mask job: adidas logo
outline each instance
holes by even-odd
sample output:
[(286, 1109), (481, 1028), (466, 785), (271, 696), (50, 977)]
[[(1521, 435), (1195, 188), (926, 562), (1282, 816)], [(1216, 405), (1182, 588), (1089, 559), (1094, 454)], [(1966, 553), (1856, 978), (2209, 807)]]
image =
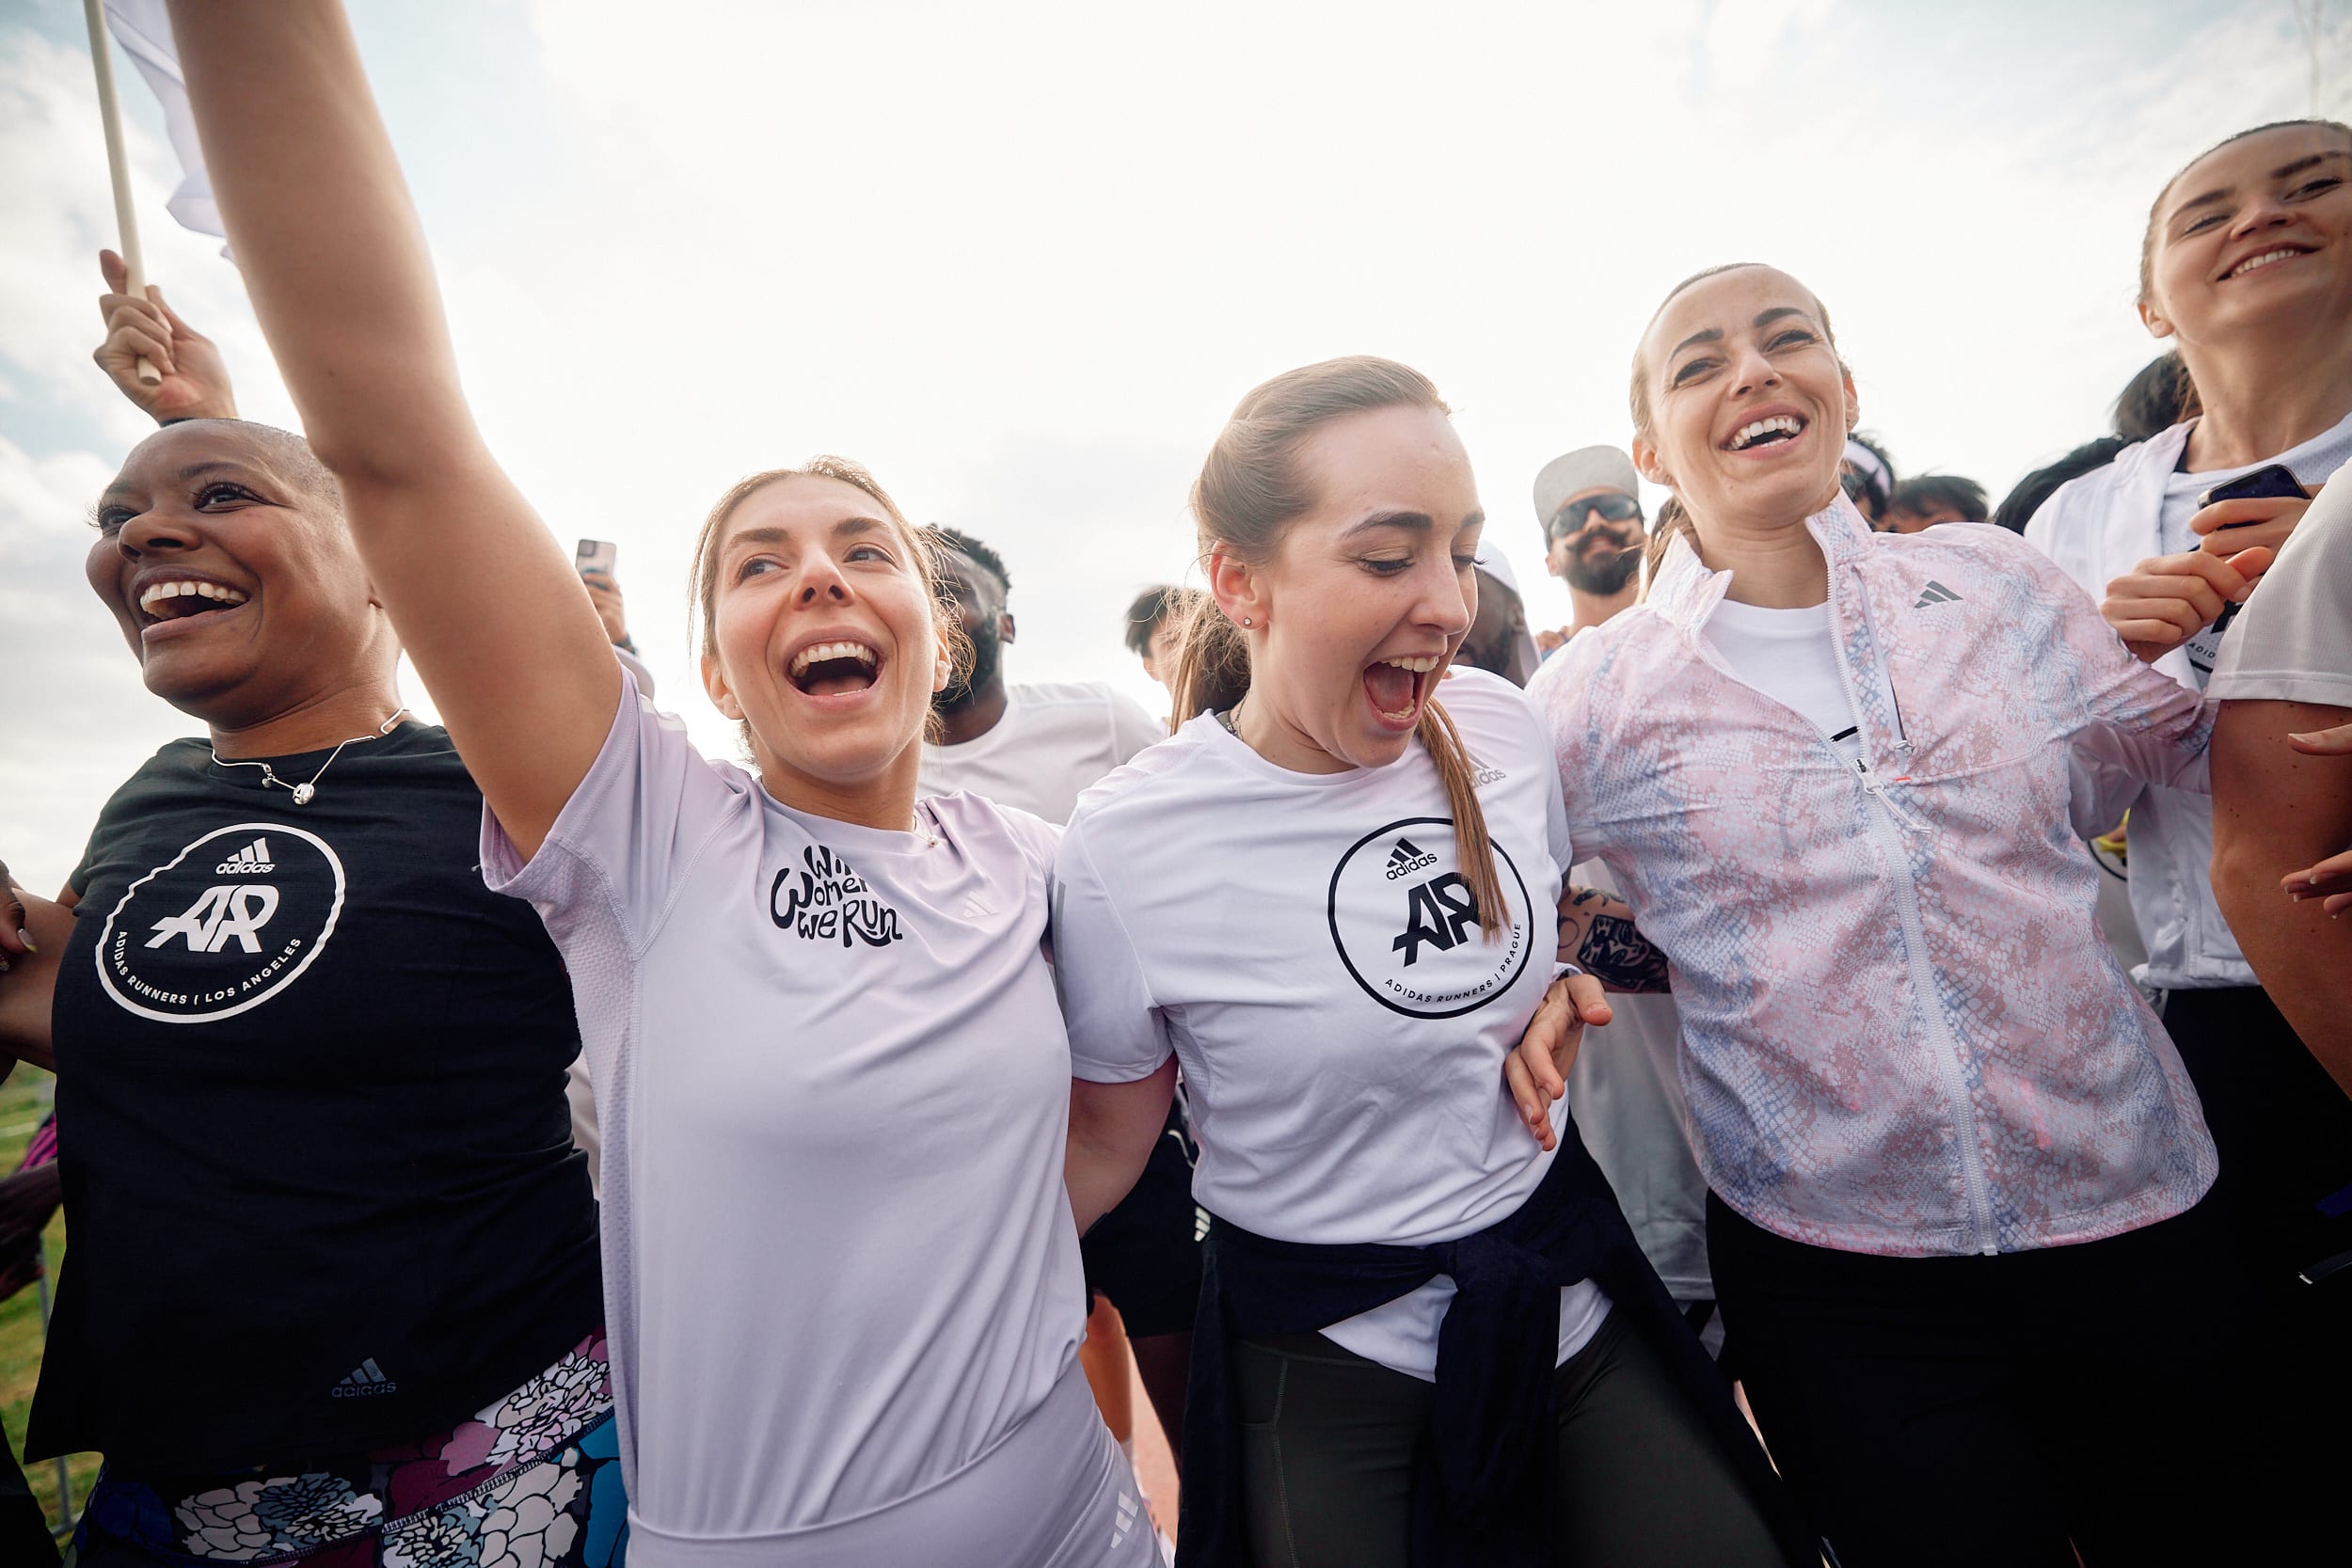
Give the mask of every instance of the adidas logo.
[(1111, 1544), (1114, 1548), (1120, 1546), (1134, 1529), (1139, 1510), (1138, 1501), (1122, 1488), (1117, 1502), (1117, 1516)]
[(1438, 863), (1438, 857), (1422, 849), (1408, 839), (1401, 837), (1393, 847), (1388, 861), (1385, 878), (1392, 881)]
[(397, 1393), (399, 1386), (386, 1376), (371, 1356), (331, 1389), (330, 1396), (337, 1398), (354, 1398)]
[(1509, 776), (1504, 770), (1482, 764), (1477, 769), (1474, 779), (1474, 787), (1482, 788), (1489, 784), (1502, 782)]
[(1962, 602), (1962, 596), (1939, 582), (1930, 579), (1924, 590), (1912, 607), (1915, 610), (1925, 608), (1934, 604), (1949, 602)]
[(264, 838), (258, 838), (235, 855), (216, 864), (215, 873), (221, 875), (260, 875), (268, 873), (276, 869)]

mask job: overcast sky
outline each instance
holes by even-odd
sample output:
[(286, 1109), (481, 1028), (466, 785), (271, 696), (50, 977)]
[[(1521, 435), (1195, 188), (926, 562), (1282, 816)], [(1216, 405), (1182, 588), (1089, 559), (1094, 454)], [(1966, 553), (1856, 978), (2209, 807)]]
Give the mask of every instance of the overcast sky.
[[(1287, 367), (1345, 352), (1386, 353), (1431, 373), (1455, 408), (1491, 519), (1543, 625), (1565, 619), (1565, 592), (1544, 580), (1529, 483), (1543, 461), (1573, 445), (1625, 439), (1629, 354), (1664, 289), (1705, 264), (1770, 260), (1818, 290), (1899, 467), (1965, 473), (1994, 490), (2101, 429), (2122, 383), (2155, 351), (2131, 309), (2145, 209), (2173, 169), (2231, 130), (2352, 100), (2352, 5), (2323, 7), (2316, 73), (2291, 0), (1921, 6), (1879, 0), (1640, 0), (1640, 4), (1423, 5), (1200, 0), (1183, 7), (575, 0), (355, 0), (361, 43), (436, 249), (470, 394), (495, 448), (561, 538), (613, 539), (640, 645), (707, 748), (728, 744), (686, 657), (684, 569), (694, 524), (741, 473), (830, 451), (866, 460), (916, 518), (952, 523), (998, 546), (1014, 574), (1014, 679), (1105, 678), (1159, 704), (1118, 640), (1127, 596), (1189, 566), (1184, 489), (1216, 427), (1248, 387)], [(79, 5), (70, 0), (0, 0), (0, 856), (44, 892), (70, 871), (102, 800), (159, 743), (197, 727), (142, 690), (135, 659), (81, 579), (89, 503), (145, 425), (94, 371), (96, 249), (114, 230)], [(151, 277), (228, 351), (247, 417), (293, 423), (230, 265), (162, 210), (177, 173), (143, 85), (119, 62)]]

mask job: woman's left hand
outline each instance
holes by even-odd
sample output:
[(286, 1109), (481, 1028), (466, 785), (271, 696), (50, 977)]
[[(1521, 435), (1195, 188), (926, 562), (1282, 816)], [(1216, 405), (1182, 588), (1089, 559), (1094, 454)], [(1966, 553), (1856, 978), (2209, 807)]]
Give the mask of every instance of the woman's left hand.
[(1521, 1117), (1545, 1150), (1552, 1149), (1558, 1141), (1549, 1115), (1551, 1103), (1565, 1097), (1565, 1075), (1577, 1059), (1585, 1024), (1606, 1025), (1613, 1015), (1599, 980), (1588, 974), (1574, 974), (1553, 982), (1505, 1065), (1506, 1084)]
[(2309, 508), (2310, 499), (2268, 497), (2224, 499), (2202, 508), (2190, 518), (2190, 531), (2201, 537), (2200, 549), (2226, 560), (2256, 546), (2270, 548), (2273, 560)]

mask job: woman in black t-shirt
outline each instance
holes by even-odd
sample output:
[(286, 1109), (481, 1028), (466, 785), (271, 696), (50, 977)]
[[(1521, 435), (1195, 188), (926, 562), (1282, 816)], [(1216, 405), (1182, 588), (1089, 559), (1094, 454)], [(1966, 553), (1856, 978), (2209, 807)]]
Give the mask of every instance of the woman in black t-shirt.
[[(584, 1160), (570, 1146), (564, 1078), (579, 1037), (559, 957), (530, 907), (488, 893), (475, 870), (482, 799), (441, 729), (405, 721), (395, 690), (396, 643), (343, 525), (335, 483), (297, 436), (228, 418), (171, 423), (135, 450), (100, 502), (87, 575), (140, 659), (146, 685), (210, 732), (165, 746), (107, 802), (58, 911), (30, 899), (33, 930), (64, 929), (0, 978), (0, 1047), (56, 1058), (67, 1220), (72, 1238), (26, 1445), (32, 1456), (97, 1449), (107, 1460), (84, 1518), (81, 1560), (469, 1561), (501, 1554), (565, 1566), (619, 1561), (625, 1514), (604, 1345), (596, 1215)], [(50, 1039), (34, 1038), (27, 992), (45, 989)]]

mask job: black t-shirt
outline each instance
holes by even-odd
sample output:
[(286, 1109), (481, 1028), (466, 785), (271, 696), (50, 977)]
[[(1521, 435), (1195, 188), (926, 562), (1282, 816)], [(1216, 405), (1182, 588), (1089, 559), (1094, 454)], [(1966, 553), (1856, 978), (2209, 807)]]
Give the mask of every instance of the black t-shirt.
[[(305, 805), (249, 768), (219, 766), (200, 739), (167, 744), (110, 800), (72, 882), (81, 898), (53, 1005), (62, 1174), (70, 1243), (27, 1438), (31, 1455), (96, 1449), (129, 1473), (190, 1474), (417, 1442), (456, 1424), (554, 1361), (601, 1321), (596, 1221), (585, 1160), (571, 1146), (564, 1083), (579, 1041), (566, 974), (532, 908), (486, 890), (477, 870), (482, 798), (441, 728), (412, 725), (343, 750)], [(311, 779), (328, 753), (269, 759), (288, 783)]]

